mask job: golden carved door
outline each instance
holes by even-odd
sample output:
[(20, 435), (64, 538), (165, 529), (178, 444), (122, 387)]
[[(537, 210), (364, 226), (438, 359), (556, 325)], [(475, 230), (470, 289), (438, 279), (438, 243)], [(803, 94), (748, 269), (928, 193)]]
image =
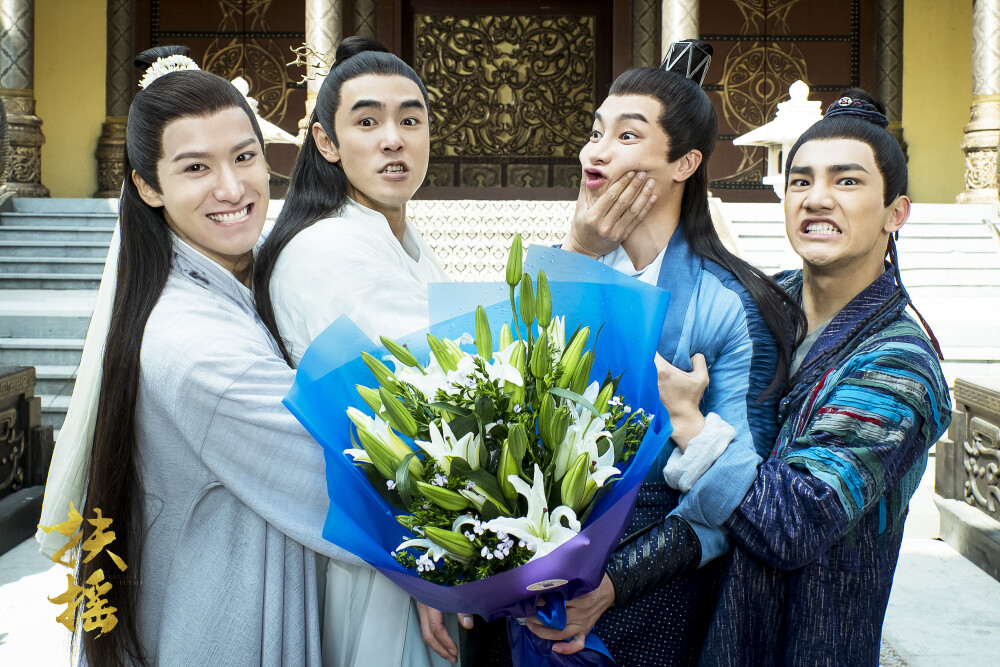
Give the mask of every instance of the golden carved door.
[(629, 37), (629, 2), (620, 0), (554, 0), (544, 3), (521, 1), (495, 2), (486, 7), (466, 1), (412, 0), (380, 4), (379, 37), (413, 67), (424, 81), (431, 99), (431, 160), (425, 187), (417, 194), (422, 198), (575, 199), (580, 177), (579, 150), (587, 139), (597, 102), (603, 99), (617, 69), (627, 68)]

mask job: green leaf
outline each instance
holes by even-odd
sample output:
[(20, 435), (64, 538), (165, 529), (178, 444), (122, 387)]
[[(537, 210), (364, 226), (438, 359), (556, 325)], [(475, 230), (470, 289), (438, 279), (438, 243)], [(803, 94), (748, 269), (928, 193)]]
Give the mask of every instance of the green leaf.
[(429, 403), (427, 407), (442, 411), (448, 412), (460, 416), (468, 416), (473, 415), (473, 410), (460, 406), (456, 406), (446, 402), (437, 402), (433, 403)]
[(405, 456), (396, 471), (395, 480), (396, 488), (404, 504), (408, 507), (412, 504), (412, 497), (413, 489), (409, 466), (410, 462), (416, 455), (416, 453), (410, 453)]
[(621, 460), (623, 448), (626, 439), (627, 431), (627, 426), (623, 426), (612, 432), (611, 442), (614, 448), (614, 452), (615, 460), (617, 461)]
[(506, 516), (491, 500), (487, 500), (483, 505), (483, 507), (480, 513), (482, 521), (489, 521), (502, 516)]
[(581, 395), (570, 390), (556, 387), (548, 389), (549, 393), (572, 401), (589, 410), (600, 418), (602, 415), (593, 404)]
[(477, 434), (479, 429), (479, 423), (474, 414), (470, 414), (454, 418), (449, 422), (449, 426), (453, 433), (456, 439), (460, 439), (469, 433), (473, 433)]
[(475, 409), (475, 414), (483, 424), (492, 422), (496, 419), (495, 414), (495, 407), (492, 398), (484, 394), (478, 394), (476, 398)]

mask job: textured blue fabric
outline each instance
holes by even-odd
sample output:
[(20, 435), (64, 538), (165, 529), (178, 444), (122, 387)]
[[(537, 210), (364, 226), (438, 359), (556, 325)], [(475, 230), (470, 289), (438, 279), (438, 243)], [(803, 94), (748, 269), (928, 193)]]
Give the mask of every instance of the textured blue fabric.
[[(881, 629), (899, 548), (907, 504), (926, 465), (928, 449), (945, 430), (950, 420), (950, 398), (936, 355), (923, 332), (904, 312), (907, 302), (889, 269), (836, 315), (805, 358), (780, 406), (781, 428), (772, 457), (764, 463), (746, 497), (727, 523), (735, 543), (732, 566), (701, 658), (704, 665), (878, 665)], [(780, 283), (793, 297), (801, 294), (801, 273), (783, 274)]]

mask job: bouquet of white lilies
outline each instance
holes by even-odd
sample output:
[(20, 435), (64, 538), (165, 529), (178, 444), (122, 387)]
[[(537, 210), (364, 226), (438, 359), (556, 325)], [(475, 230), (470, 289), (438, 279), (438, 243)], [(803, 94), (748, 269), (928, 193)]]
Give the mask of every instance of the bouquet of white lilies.
[[(330, 507), (322, 535), (372, 565), (415, 598), (439, 610), (471, 612), (489, 619), (538, 615), (554, 627), (565, 620), (565, 601), (598, 587), (610, 552), (617, 546), (642, 483), (670, 434), (669, 418), (659, 401), (653, 362), (670, 295), (581, 256), (533, 245), (522, 267), (521, 241), (516, 236), (507, 266), (507, 285), (444, 283), (429, 286), (431, 329), (376, 346), (348, 319), (338, 319), (312, 343), (302, 359), (285, 403), (324, 448)], [(509, 624), (512, 639), (524, 634), (523, 625)]]
[[(621, 467), (636, 451), (652, 418), (640, 409), (633, 411), (615, 391), (618, 380), (609, 376), (602, 382), (588, 382), (594, 361), (589, 327), (578, 327), (566, 342), (564, 318), (552, 316), (552, 299), (544, 270), (538, 273), (536, 284), (521, 269), (520, 237), (516, 237), (506, 272), (515, 327), (503, 324), (495, 347), (485, 308), (478, 306), (475, 317), (475, 338), (452, 340), (426, 334), (431, 354), (424, 365), (406, 347), (382, 337), (393, 371), (371, 354), (362, 355), (379, 387), (356, 386), (374, 418), (353, 407), (346, 409), (361, 445), (345, 451), (386, 499), (402, 512), (396, 519), (417, 537), (401, 541), (393, 555), (402, 565), (439, 584), (452, 585), (485, 578), (543, 556), (581, 532), (581, 523), (601, 491), (621, 475)], [(520, 293), (515, 307), (515, 287)]]

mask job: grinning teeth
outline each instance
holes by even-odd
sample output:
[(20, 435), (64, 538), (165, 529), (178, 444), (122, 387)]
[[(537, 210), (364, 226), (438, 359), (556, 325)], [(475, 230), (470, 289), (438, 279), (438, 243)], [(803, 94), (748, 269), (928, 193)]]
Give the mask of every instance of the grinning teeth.
[(390, 165), (385, 168), (385, 173), (400, 173), (406, 170), (404, 168), (402, 165)]
[(811, 234), (815, 233), (820, 234), (840, 234), (841, 232), (834, 226), (828, 223), (812, 223), (806, 226), (806, 233)]
[(216, 221), (225, 223), (228, 222), (232, 222), (243, 218), (248, 213), (249, 205), (243, 209), (234, 213), (220, 214), (210, 214), (207, 216)]

